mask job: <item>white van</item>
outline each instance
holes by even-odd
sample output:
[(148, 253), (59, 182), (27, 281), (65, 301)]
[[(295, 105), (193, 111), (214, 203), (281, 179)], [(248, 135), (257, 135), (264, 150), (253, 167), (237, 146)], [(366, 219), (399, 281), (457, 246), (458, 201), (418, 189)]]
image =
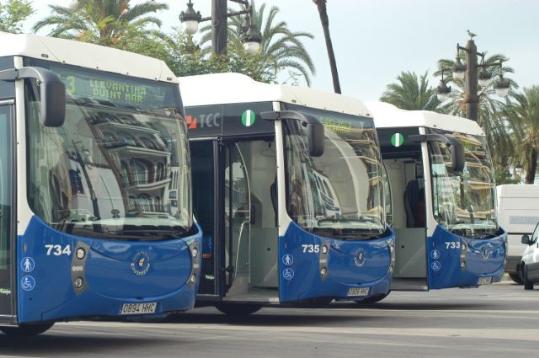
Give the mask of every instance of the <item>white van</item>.
[(524, 289), (529, 290), (534, 289), (534, 284), (539, 282), (539, 224), (538, 222), (531, 237), (528, 235), (523, 235), (522, 239), (522, 243), (526, 246), (522, 259), (522, 272), (521, 276), (524, 284)]
[(506, 231), (508, 235), (508, 249), (506, 271), (515, 282), (522, 283), (521, 274), (521, 264), (524, 251), (528, 245), (521, 243), (522, 236), (526, 234), (531, 236), (539, 219), (539, 185), (525, 184), (508, 184), (497, 186), (498, 216), (499, 223)]

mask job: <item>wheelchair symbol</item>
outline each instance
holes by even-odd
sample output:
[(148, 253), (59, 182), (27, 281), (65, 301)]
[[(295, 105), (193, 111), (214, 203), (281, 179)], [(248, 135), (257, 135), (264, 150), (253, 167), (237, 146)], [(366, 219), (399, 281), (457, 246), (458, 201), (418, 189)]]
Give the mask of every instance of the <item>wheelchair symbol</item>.
[(24, 291), (28, 292), (33, 291), (36, 285), (36, 281), (34, 277), (30, 275), (26, 275), (21, 278), (21, 287)]
[(289, 281), (293, 279), (294, 275), (294, 270), (290, 268), (287, 268), (283, 270), (282, 274), (284, 279)]

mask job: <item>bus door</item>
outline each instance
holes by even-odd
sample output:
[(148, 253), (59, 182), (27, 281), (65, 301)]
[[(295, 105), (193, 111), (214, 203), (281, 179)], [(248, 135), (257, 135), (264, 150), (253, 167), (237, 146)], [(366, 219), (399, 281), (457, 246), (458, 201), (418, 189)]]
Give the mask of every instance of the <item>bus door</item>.
[(221, 269), (222, 255), (222, 246), (221, 242), (222, 230), (221, 200), (221, 191), (217, 189), (220, 185), (221, 180), (218, 174), (221, 169), (219, 157), (220, 147), (217, 140), (190, 141), (193, 193), (193, 210), (195, 217), (203, 232), (202, 273), (200, 280), (199, 295), (220, 296), (222, 291), (222, 276), (225, 272)]
[(14, 293), (15, 292), (12, 281), (13, 271), (12, 265), (14, 256), (12, 251), (13, 221), (13, 184), (12, 177), (14, 172), (13, 167), (13, 153), (12, 140), (13, 134), (12, 130), (13, 126), (13, 101), (0, 101), (0, 322), (10, 320), (14, 313), (13, 307)]
[(273, 139), (252, 139), (246, 140), (230, 140), (223, 143), (221, 154), (223, 158), (223, 196), (225, 263), (226, 296), (231, 299), (242, 300), (250, 300), (257, 299), (266, 300), (277, 297), (277, 240), (278, 236), (276, 210), (276, 166), (275, 145)]

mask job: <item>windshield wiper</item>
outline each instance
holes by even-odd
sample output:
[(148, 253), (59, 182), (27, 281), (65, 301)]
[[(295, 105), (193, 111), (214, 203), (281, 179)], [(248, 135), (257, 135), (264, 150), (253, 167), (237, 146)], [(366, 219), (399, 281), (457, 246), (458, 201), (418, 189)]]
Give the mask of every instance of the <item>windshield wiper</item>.
[(349, 218), (342, 216), (336, 216), (324, 217), (320, 219), (317, 220), (317, 223), (320, 224), (326, 222), (332, 222), (337, 223), (341, 222), (346, 223), (357, 223), (362, 224), (366, 222), (380, 224), (379, 219), (373, 216), (365, 215), (361, 215), (357, 218)]

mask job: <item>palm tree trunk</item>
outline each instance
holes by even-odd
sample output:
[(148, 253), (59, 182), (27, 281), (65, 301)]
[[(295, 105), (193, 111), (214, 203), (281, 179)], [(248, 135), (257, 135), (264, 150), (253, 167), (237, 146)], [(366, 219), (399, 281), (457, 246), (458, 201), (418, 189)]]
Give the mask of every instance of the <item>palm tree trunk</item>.
[(334, 92), (340, 94), (341, 92), (340, 83), (338, 73), (335, 56), (329, 30), (329, 20), (327, 12), (326, 1), (328, 0), (313, 0), (317, 5), (320, 16), (321, 22), (323, 27), (326, 45), (330, 63), (331, 71), (333, 80)]
[(526, 170), (525, 183), (528, 184), (533, 184), (535, 180), (535, 176), (537, 169), (538, 154), (536, 149), (532, 149), (530, 153), (529, 154), (529, 160), (526, 166)]

